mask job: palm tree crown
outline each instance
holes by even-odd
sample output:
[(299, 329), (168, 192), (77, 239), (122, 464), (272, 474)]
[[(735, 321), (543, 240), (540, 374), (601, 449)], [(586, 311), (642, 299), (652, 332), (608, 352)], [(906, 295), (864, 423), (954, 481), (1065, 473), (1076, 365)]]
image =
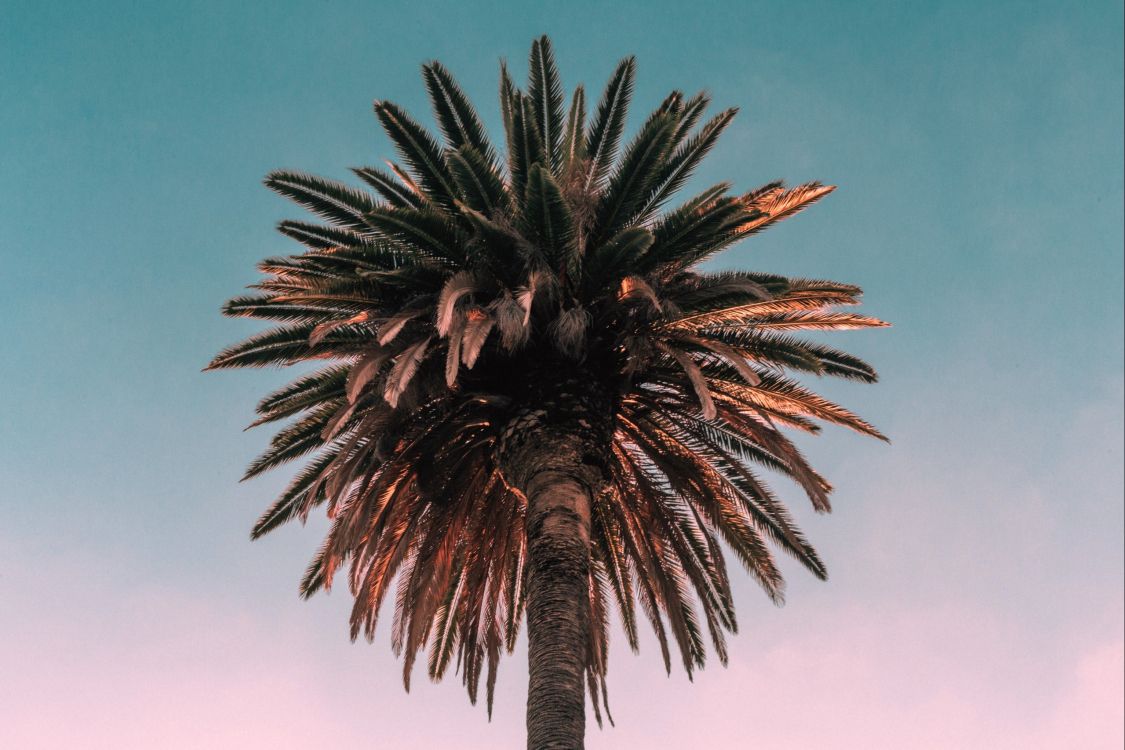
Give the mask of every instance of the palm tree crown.
[(604, 699), (610, 600), (618, 611), (627, 642), (636, 650), (639, 617), (652, 625), (667, 667), (676, 649), (688, 673), (704, 664), (706, 639), (725, 664), (724, 633), (736, 630), (724, 545), (777, 602), (784, 586), (770, 547), (781, 548), (822, 579), (826, 568), (756, 469), (771, 469), (799, 483), (817, 511), (828, 511), (830, 485), (809, 465), (782, 428), (816, 432), (823, 421), (882, 438), (873, 426), (786, 376), (787, 370), (875, 382), (875, 370), (852, 355), (793, 336), (796, 331), (882, 327), (881, 321), (835, 308), (859, 302), (859, 287), (752, 272), (703, 273), (698, 266), (727, 247), (800, 211), (834, 189), (814, 182), (788, 189), (778, 182), (738, 195), (719, 183), (669, 211), (664, 208), (733, 119), (733, 108), (703, 120), (709, 97), (672, 92), (621, 149), (636, 64), (631, 57), (619, 63), (590, 118), (581, 86), (566, 103), (547, 37), (532, 45), (528, 87), (520, 91), (502, 65), (499, 92), (507, 149), (493, 148), (476, 112), (448, 71), (435, 61), (422, 69), (442, 139), (437, 140), (397, 105), (378, 100), (374, 110), (402, 161), (353, 171), (374, 193), (297, 172), (274, 171), (265, 184), (319, 216), (325, 223), (281, 222), (279, 231), (305, 246), (300, 254), (262, 261), (264, 279), (223, 307), (226, 315), (271, 320), (279, 324), (219, 353), (210, 368), (286, 365), (322, 359), (323, 365), (261, 400), (255, 425), (289, 420), (245, 473), (248, 478), (297, 458), (308, 460), (252, 530), (256, 538), (323, 505), (333, 524), (300, 586), (304, 596), (329, 586), (344, 568), (354, 600), (350, 634), (371, 636), (394, 581), (392, 647), (403, 657), (407, 687), (417, 654), (426, 651), (433, 680), (455, 664), (474, 702), (483, 675), (490, 709), (500, 653), (513, 648), (526, 604), (529, 460), (541, 436), (554, 430), (575, 437), (575, 460), (591, 488), (584, 672), (595, 710)]

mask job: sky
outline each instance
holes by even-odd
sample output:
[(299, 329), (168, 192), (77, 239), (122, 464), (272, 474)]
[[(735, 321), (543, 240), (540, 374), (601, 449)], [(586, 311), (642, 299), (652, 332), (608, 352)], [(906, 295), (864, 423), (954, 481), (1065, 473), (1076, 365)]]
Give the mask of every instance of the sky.
[(711, 91), (716, 107), (740, 106), (740, 114), (689, 188), (729, 180), (742, 191), (774, 179), (826, 181), (840, 189), (812, 210), (727, 252), (712, 265), (852, 281), (866, 289), (864, 312), (892, 321), (894, 328), (823, 336), (878, 365), (880, 384), (816, 383), (879, 426), (894, 441), (889, 446), (835, 429), (802, 445), (837, 487), (831, 516), (815, 516), (792, 487), (785, 495), (830, 568), (822, 584), (786, 560), (789, 604), (778, 609), (743, 576), (735, 584), (740, 627), (725, 670), (713, 659), (691, 684), (679, 669), (667, 677), (651, 637), (635, 656), (616, 638), (608, 681), (616, 728), (589, 728), (587, 747), (936, 748), (1120, 748), (1125, 738), (1123, 612), (1123, 11), (1121, 2), (612, 2), (91, 3), (5, 1), (0, 42), (0, 746), (18, 748), (522, 747), (526, 659), (523, 647), (502, 664), (495, 715), (469, 704), (457, 677), (404, 692), (385, 628), (372, 645), (347, 641), (347, 590), (300, 601), (296, 585), (326, 526), (319, 518), (251, 544), (247, 531), (288, 474), (238, 484), (242, 467), (267, 443), (267, 432), (243, 431), (258, 397), (287, 379), (284, 371), (200, 373), (213, 353), (256, 328), (218, 315), (220, 303), (254, 281), (255, 260), (296, 250), (272, 226), (302, 213), (260, 186), (266, 172), (286, 166), (347, 180), (347, 169), (393, 156), (371, 113), (372, 99), (389, 99), (428, 116), (418, 66), (436, 57), (454, 71), (498, 136), (497, 67), (504, 57), (522, 74), (532, 38), (551, 34), (566, 85), (599, 89), (623, 55), (639, 59), (632, 127), (672, 89)]

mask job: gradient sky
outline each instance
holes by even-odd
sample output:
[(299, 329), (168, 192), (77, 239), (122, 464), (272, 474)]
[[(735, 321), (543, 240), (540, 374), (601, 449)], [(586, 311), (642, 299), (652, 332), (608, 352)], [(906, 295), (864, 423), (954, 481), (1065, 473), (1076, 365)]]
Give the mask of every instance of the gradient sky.
[(640, 66), (633, 125), (671, 89), (710, 89), (717, 105), (742, 111), (693, 186), (729, 179), (741, 190), (775, 179), (831, 181), (841, 189), (808, 213), (725, 254), (717, 265), (834, 278), (864, 286), (867, 312), (894, 322), (894, 329), (828, 336), (880, 366), (880, 385), (822, 384), (894, 438), (890, 447), (836, 430), (804, 445), (838, 488), (833, 515), (817, 518), (794, 491), (786, 494), (828, 563), (832, 580), (821, 584), (787, 561), (789, 605), (777, 609), (744, 578), (735, 586), (741, 626), (726, 670), (713, 661), (690, 685), (680, 670), (666, 677), (651, 638), (636, 658), (617, 639), (608, 676), (617, 729), (589, 730), (589, 748), (1120, 748), (1123, 741), (1123, 292), (1122, 3), (814, 3), (462, 3), (5, 2), (0, 23), (0, 446), (0, 746), (14, 748), (521, 747), (526, 666), (523, 651), (503, 664), (494, 720), (469, 705), (457, 678), (404, 693), (384, 628), (374, 646), (346, 640), (347, 590), (300, 602), (295, 585), (325, 526), (319, 520), (250, 544), (247, 531), (287, 473), (239, 486), (240, 469), (266, 444), (267, 432), (242, 432), (257, 397), (286, 378), (282, 371), (200, 373), (212, 353), (255, 328), (219, 317), (219, 304), (253, 280), (256, 259), (293, 250), (271, 227), (301, 213), (259, 185), (267, 170), (290, 166), (334, 177), (392, 154), (371, 113), (372, 98), (390, 99), (426, 116), (418, 64), (435, 56), (451, 67), (496, 130), (497, 59), (506, 56), (520, 72), (533, 35), (551, 33), (566, 83), (600, 89), (618, 58), (634, 52)]

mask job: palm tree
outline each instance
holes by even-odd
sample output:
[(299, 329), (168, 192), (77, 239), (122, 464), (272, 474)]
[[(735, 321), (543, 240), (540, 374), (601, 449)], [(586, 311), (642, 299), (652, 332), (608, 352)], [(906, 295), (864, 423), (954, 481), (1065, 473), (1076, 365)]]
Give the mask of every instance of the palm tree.
[(225, 315), (273, 320), (280, 324), (222, 351), (208, 366), (214, 369), (320, 362), (320, 366), (261, 400), (255, 425), (290, 420), (245, 473), (248, 479), (296, 458), (310, 457), (251, 532), (254, 539), (323, 505), (333, 526), (300, 585), (304, 597), (329, 586), (345, 565), (354, 602), (350, 635), (372, 638), (382, 606), (396, 580), (391, 638), (408, 686), (417, 654), (428, 648), (428, 675), (437, 681), (454, 663), (474, 703), (483, 676), (490, 713), (500, 654), (513, 649), (526, 610), (529, 642), (528, 748), (580, 748), (587, 688), (599, 724), (605, 706), (610, 600), (615, 604), (629, 646), (638, 649), (638, 612), (654, 630), (668, 669), (673, 643), (688, 674), (704, 664), (707, 638), (725, 664), (725, 633), (736, 630), (724, 545), (777, 603), (784, 587), (769, 544), (787, 552), (822, 579), (825, 566), (755, 468), (771, 469), (798, 483), (818, 511), (828, 511), (830, 486), (809, 464), (781, 428), (817, 433), (823, 421), (882, 438), (873, 426), (786, 376), (786, 370), (875, 382), (875, 370), (854, 356), (792, 335), (795, 331), (867, 328), (886, 324), (836, 307), (858, 303), (859, 287), (748, 271), (704, 273), (697, 267), (731, 245), (796, 213), (834, 189), (814, 182), (789, 189), (777, 182), (737, 196), (721, 183), (669, 211), (662, 210), (732, 120), (733, 108), (702, 122), (708, 96), (670, 93), (618, 155), (636, 68), (632, 57), (619, 63), (590, 119), (581, 86), (566, 105), (550, 42), (544, 36), (531, 46), (529, 87), (522, 92), (501, 65), (500, 99), (507, 150), (494, 149), (472, 104), (441, 63), (423, 65), (423, 77), (444, 142), (439, 142), (397, 105), (377, 100), (373, 108), (403, 162), (352, 170), (375, 194), (291, 170), (273, 172), (265, 183), (326, 222), (283, 221), (279, 231), (305, 246), (303, 253), (262, 261), (263, 280), (224, 306)]

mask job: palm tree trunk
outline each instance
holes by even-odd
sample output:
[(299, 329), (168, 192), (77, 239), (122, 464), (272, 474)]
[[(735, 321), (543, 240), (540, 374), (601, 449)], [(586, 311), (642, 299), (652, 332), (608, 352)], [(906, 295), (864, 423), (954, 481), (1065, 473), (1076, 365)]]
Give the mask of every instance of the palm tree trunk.
[(591, 562), (591, 511), (594, 498), (606, 481), (606, 457), (611, 446), (614, 404), (597, 386), (598, 379), (584, 372), (568, 373), (555, 370), (528, 377), (529, 390), (522, 413), (512, 419), (499, 447), (500, 465), (508, 481), (526, 496), (527, 583), (525, 603), (529, 641), (529, 688), (527, 704), (527, 750), (581, 750), (584, 746), (585, 716), (585, 675), (589, 637), (589, 578)]
[(527, 611), (529, 642), (529, 689), (527, 703), (527, 750), (579, 750), (583, 748), (585, 725), (585, 695), (584, 678), (588, 637), (588, 576), (589, 572), (591, 495), (589, 487), (570, 473), (552, 469), (536, 473), (526, 484), (528, 507), (526, 520), (528, 551)]

